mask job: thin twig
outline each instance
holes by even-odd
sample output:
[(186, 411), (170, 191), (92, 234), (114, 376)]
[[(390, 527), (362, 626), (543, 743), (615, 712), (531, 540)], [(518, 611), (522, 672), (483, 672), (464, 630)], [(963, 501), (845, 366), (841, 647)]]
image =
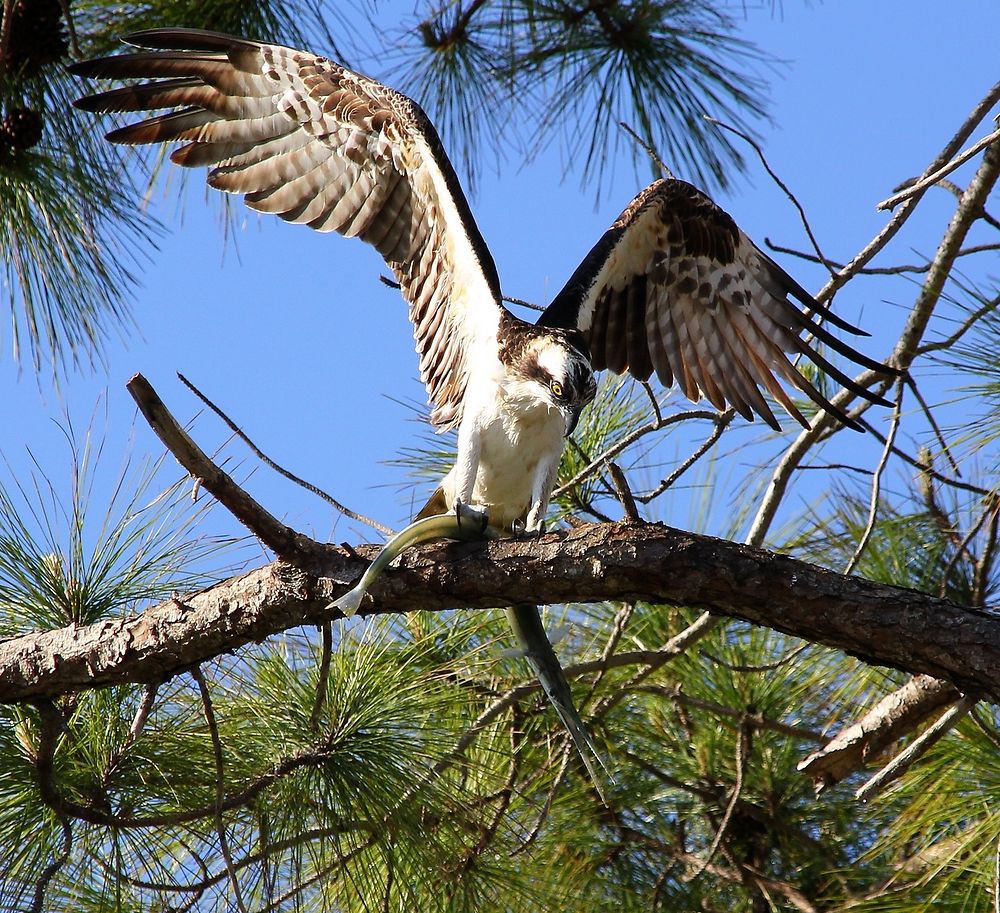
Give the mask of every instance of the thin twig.
[(551, 497), (555, 498), (562, 495), (591, 475), (594, 471), (608, 460), (616, 456), (629, 446), (649, 434), (686, 420), (701, 419), (716, 421), (719, 413), (708, 410), (690, 410), (652, 421), (629, 433), (604, 450), (601, 454), (594, 458), (572, 478), (554, 491)]
[(866, 526), (851, 558), (842, 572), (846, 576), (853, 572), (861, 558), (873, 534), (877, 521), (881, 487), (881, 479), (892, 452), (892, 448), (900, 422), (903, 393), (903, 377), (897, 384), (897, 398), (882, 453), (872, 477), (870, 504)]
[(966, 534), (961, 540), (942, 571), (939, 593), (943, 598), (948, 588), (948, 578), (964, 552), (974, 563), (975, 557), (969, 550), (969, 546), (988, 518), (995, 517), (1000, 506), (996, 503), (989, 503), (982, 513), (976, 523), (972, 525)]
[(981, 607), (985, 601), (985, 592), (988, 582), (992, 577), (993, 562), (998, 540), (998, 525), (1000, 525), (1000, 504), (992, 512), (992, 514), (986, 541), (981, 558), (976, 565), (970, 602), (973, 607)]
[[(604, 648), (600, 656), (600, 661), (606, 663), (615, 652), (627, 625), (635, 610), (635, 602), (627, 601), (621, 604), (616, 613), (612, 625), (612, 629)], [(602, 668), (598, 672), (590, 686), (587, 694), (581, 702), (581, 706), (589, 703), (607, 672), (607, 668)]]
[(313, 484), (303, 479), (276, 463), (259, 448), (233, 420), (182, 374), (178, 372), (178, 377), (185, 386), (222, 420), (237, 437), (264, 463), (279, 474), (325, 501), (336, 510), (348, 518), (365, 524), (388, 536), (393, 534), (393, 530), (375, 520), (353, 511)]
[(318, 682), (312, 711), (310, 717), (310, 729), (315, 732), (319, 726), (319, 720), (324, 708), (327, 693), (329, 673), (332, 655), (332, 625), (328, 619), (320, 627), (322, 639), (322, 648), (321, 661), (318, 674)]
[[(656, 651), (651, 651), (643, 668), (639, 670), (626, 682), (598, 704), (591, 715), (595, 719), (601, 717), (626, 696), (638, 684), (663, 665), (682, 653), (705, 636), (719, 624), (721, 619), (708, 612), (704, 613), (682, 631), (672, 637)], [(618, 665), (621, 657), (629, 654), (621, 653), (607, 659), (607, 665)], [(581, 663), (566, 668), (565, 672), (569, 675), (571, 669), (575, 674)]]
[(167, 448), (193, 477), (200, 478), (204, 486), (227, 510), (279, 557), (298, 566), (305, 566), (324, 559), (330, 552), (327, 547), (291, 529), (267, 511), (206, 455), (174, 418), (148, 381), (140, 374), (135, 374), (126, 386), (150, 426)]
[(898, 204), (924, 189), (936, 183), (952, 171), (959, 167), (992, 143), (1000, 139), (1000, 128), (982, 138), (934, 172), (909, 185), (906, 189), (884, 200), (877, 205), (876, 210), (891, 210)]
[[(924, 194), (922, 190), (905, 201), (882, 230), (842, 269), (824, 287), (815, 297), (821, 303), (827, 300), (834, 292), (848, 281), (888, 244), (903, 226)], [(1000, 81), (991, 89), (978, 103), (935, 160), (923, 173), (932, 173), (952, 157), (972, 132), (989, 113), (1000, 98)], [(979, 204), (980, 210), (986, 197)]]
[(144, 727), (149, 715), (153, 708), (157, 694), (158, 688), (157, 684), (150, 684), (145, 687), (143, 695), (129, 730), (128, 740), (128, 744), (134, 743), (141, 733)]
[(929, 406), (922, 395), (912, 375), (908, 373), (905, 378), (907, 386), (911, 389), (919, 404), (938, 441), (940, 447), (956, 476), (961, 477), (961, 472), (957, 463), (952, 454), (949, 446)]
[(641, 137), (638, 133), (631, 125), (624, 121), (619, 121), (619, 126), (629, 134), (635, 141), (649, 156), (654, 163), (660, 170), (662, 175), (669, 179), (676, 179), (675, 175), (672, 171), (664, 162), (658, 152), (653, 145)]
[(1000, 304), (1000, 294), (992, 299), (983, 303), (979, 308), (969, 314), (956, 331), (947, 338), (924, 344), (915, 351), (917, 355), (923, 355), (934, 351), (951, 349), (967, 331), (977, 324), (983, 317), (995, 311)]
[[(890, 449), (894, 455), (898, 457), (912, 467), (920, 471), (936, 481), (959, 490), (967, 491), (983, 497), (990, 497), (993, 493), (989, 489), (949, 477), (937, 470), (931, 465), (893, 445)], [(884, 444), (887, 437), (865, 419), (861, 417), (860, 422), (867, 432), (873, 435), (875, 439)]]
[(606, 464), (613, 483), (614, 489), (623, 508), (627, 519), (634, 522), (642, 522), (638, 511), (635, 498), (629, 486), (628, 480), (619, 466), (612, 460), (608, 460)]
[(138, 739), (153, 708), (157, 694), (158, 684), (148, 684), (145, 688), (128, 733), (123, 742), (112, 751), (105, 766), (105, 781), (109, 777), (120, 762), (123, 755)]
[(740, 137), (753, 148), (767, 173), (783, 192), (799, 213), (801, 222), (819, 260), (834, 277), (836, 275), (834, 265), (826, 258), (821, 249), (818, 240), (812, 230), (807, 216), (804, 209), (795, 195), (791, 190), (770, 166), (760, 145), (747, 134), (732, 126), (708, 115), (704, 115), (704, 119), (714, 125), (731, 132)]
[(527, 851), (538, 837), (545, 822), (549, 815), (556, 796), (566, 777), (570, 760), (573, 755), (573, 746), (567, 741), (561, 754), (561, 761), (560, 766), (552, 783), (546, 794), (546, 798), (537, 816), (534, 824), (522, 842), (509, 853), (511, 858)]
[(979, 698), (973, 695), (965, 695), (890, 762), (856, 791), (855, 798), (862, 801), (867, 801), (900, 776), (920, 757), (976, 706)]
[(700, 877), (712, 862), (725, 836), (743, 789), (745, 775), (749, 759), (752, 742), (749, 723), (745, 718), (738, 729), (736, 748), (736, 780), (721, 821), (704, 860), (692, 873), (685, 876), (684, 880), (689, 883)]
[(700, 650), (699, 653), (723, 668), (738, 673), (752, 673), (776, 670), (787, 664), (807, 649), (811, 644), (803, 643), (789, 651), (773, 662), (762, 664), (738, 664), (730, 663), (705, 650)]
[(229, 845), (222, 809), (224, 804), (226, 788), (225, 783), (223, 750), (210, 692), (200, 666), (194, 666), (190, 673), (198, 686), (202, 702), (203, 711), (212, 742), (216, 773), (215, 824), (220, 843), (220, 847), (233, 890), (233, 896), (241, 913), (248, 913), (243, 897)]
[[(545, 310), (545, 306), (534, 303), (527, 300), (502, 293), (501, 298), (502, 301), (529, 309), (534, 311), (541, 312)], [(400, 283), (383, 274), (379, 276), (379, 280), (388, 287), (397, 290), (401, 290)]]
[(701, 698), (686, 694), (678, 685), (671, 686), (643, 683), (636, 686), (635, 690), (660, 696), (675, 703), (680, 708), (694, 708), (727, 720), (735, 720), (738, 725), (744, 718), (749, 718), (756, 729), (771, 731), (800, 740), (821, 744), (827, 741), (828, 737), (822, 733), (807, 728), (786, 723), (757, 714), (750, 717), (743, 711)]
[(720, 438), (735, 417), (736, 413), (734, 409), (730, 408), (725, 411), (717, 414), (713, 417), (714, 427), (711, 433), (695, 451), (691, 454), (653, 489), (645, 494), (638, 496), (637, 500), (644, 504), (649, 503), (674, 485)]
[[(921, 274), (928, 272), (931, 268), (933, 262), (929, 261), (922, 264), (902, 264), (886, 267), (865, 267), (857, 270), (855, 275), (876, 276), (894, 276), (912, 273)], [(822, 264), (822, 262), (815, 254), (778, 244), (766, 236), (764, 242), (768, 249), (774, 252), (792, 256), (807, 262)], [(961, 249), (958, 253), (956, 259), (975, 255), (1000, 250), (1000, 244), (990, 243), (969, 246)], [(839, 270), (844, 270), (845, 265), (831, 259), (828, 263)]]

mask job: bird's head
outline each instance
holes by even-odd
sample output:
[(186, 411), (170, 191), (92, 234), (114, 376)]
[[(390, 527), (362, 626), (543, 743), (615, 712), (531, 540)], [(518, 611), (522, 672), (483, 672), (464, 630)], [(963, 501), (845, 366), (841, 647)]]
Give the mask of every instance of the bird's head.
[(540, 330), (522, 351), (513, 372), (519, 396), (559, 411), (563, 416), (566, 426), (566, 437), (573, 432), (583, 408), (593, 400), (596, 392), (596, 382), (585, 343), (577, 332), (546, 328)]

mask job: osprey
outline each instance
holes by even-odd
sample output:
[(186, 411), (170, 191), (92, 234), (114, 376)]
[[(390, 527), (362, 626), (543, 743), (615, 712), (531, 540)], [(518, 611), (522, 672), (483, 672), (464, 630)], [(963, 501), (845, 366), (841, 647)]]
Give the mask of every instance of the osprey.
[(824, 308), (742, 232), (730, 216), (694, 186), (680, 180), (658, 180), (641, 192), (623, 211), (533, 326), (504, 307), (497, 270), (433, 125), (414, 101), (373, 80), (310, 53), (200, 30), (158, 29), (135, 33), (125, 40), (140, 51), (76, 64), (70, 70), (84, 76), (151, 80), (80, 99), (76, 106), (101, 113), (170, 110), (107, 134), (117, 144), (184, 142), (169, 158), (182, 166), (211, 166), (207, 183), (222, 191), (242, 194), (248, 207), (317, 229), (360, 238), (376, 247), (398, 280), (413, 324), (421, 378), (428, 391), (435, 428), (458, 431), (457, 460), (422, 514), (464, 508), (487, 512), (491, 525), (506, 532), (541, 532), (566, 437), (596, 392), (594, 372), (603, 369), (677, 386), (693, 401), (705, 396), (718, 410), (730, 406), (751, 421), (755, 414), (777, 430), (779, 426), (761, 388), (804, 426), (807, 422), (777, 380), (784, 380), (849, 426), (856, 423), (830, 404), (785, 355), (804, 355), (839, 383), (870, 401), (885, 403), (825, 360), (817, 342), (870, 370), (887, 371), (828, 332), (823, 321), (855, 334), (861, 332)]
[[(107, 139), (127, 145), (182, 141), (169, 158), (183, 166), (211, 166), (207, 183), (222, 191), (242, 194), (248, 207), (315, 228), (361, 238), (379, 251), (398, 280), (414, 329), (420, 372), (433, 407), (430, 418), (437, 430), (457, 429), (457, 460), (420, 516), (456, 511), (458, 524), (470, 516), (502, 533), (540, 533), (566, 439), (596, 392), (594, 372), (603, 369), (679, 386), (685, 395), (779, 427), (762, 389), (803, 425), (809, 424), (778, 381), (783, 379), (847, 425), (858, 427), (796, 370), (786, 353), (805, 356), (839, 383), (872, 402), (886, 403), (827, 362), (817, 347), (821, 344), (870, 370), (892, 373), (833, 336), (823, 323), (861, 333), (820, 305), (741, 231), (732, 218), (698, 189), (680, 180), (658, 180), (641, 192), (613, 223), (533, 326), (504, 307), (496, 267), (433, 125), (415, 102), (385, 86), (310, 53), (205, 31), (164, 28), (136, 33), (125, 39), (140, 51), (72, 65), (80, 76), (150, 80), (77, 100), (78, 107), (99, 113), (169, 111), (110, 132)], [(507, 610), (514, 632), (550, 700), (575, 741), (599, 791), (601, 782), (587, 752), (597, 755), (533, 605)]]

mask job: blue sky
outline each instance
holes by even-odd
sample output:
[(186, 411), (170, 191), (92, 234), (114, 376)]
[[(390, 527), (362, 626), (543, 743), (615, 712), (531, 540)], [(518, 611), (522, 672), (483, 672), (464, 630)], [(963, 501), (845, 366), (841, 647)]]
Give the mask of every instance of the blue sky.
[[(111, 475), (118, 469), (117, 451), (160, 452), (159, 443), (136, 414), (124, 384), (137, 371), (147, 376), (176, 415), (186, 421), (201, 410), (174, 375), (180, 370), (224, 408), (270, 456), (355, 509), (398, 528), (409, 516), (410, 506), (398, 489), (404, 474), (383, 462), (419, 442), (419, 428), (403, 402), (424, 402), (404, 306), (398, 294), (380, 285), (381, 259), (363, 244), (238, 211), (236, 239), (225, 239), (217, 206), (208, 206), (199, 180), (190, 180), (182, 209), (169, 188), (158, 190), (152, 203), (159, 218), (171, 226), (134, 297), (137, 334), (109, 346), (105, 365), (69, 375), (61, 394), (4, 356), (0, 366), (0, 449), (16, 476), (30, 469), (27, 447), (56, 480), (68, 464), (68, 452), (56, 422), (64, 412), (81, 428), (101, 401), (99, 428), (107, 432), (106, 458)], [(876, 233), (889, 217), (874, 208), (900, 181), (921, 171), (1000, 74), (996, 50), (1000, 13), (996, 0), (970, 0), (947, 7), (932, 2), (807, 4), (786, 0), (780, 14), (748, 9), (744, 35), (783, 62), (770, 77), (773, 124), (760, 128), (769, 162), (800, 199), (828, 256), (845, 261)], [(623, 206), (648, 181), (622, 159), (598, 204), (573, 171), (564, 180), (556, 148), (526, 165), (509, 161), (482, 176), (470, 203), (497, 262), (506, 294), (546, 303)], [(766, 238), (798, 249), (807, 247), (797, 214), (752, 157), (749, 173), (730, 193), (715, 197), (760, 244)], [(338, 541), (376, 538), (369, 529), (334, 516), (329, 508), (259, 467), (249, 486), (270, 510), (309, 534)], [(874, 337), (861, 345), (872, 356), (885, 356), (907, 299), (904, 285), (857, 284), (838, 300), (845, 316), (861, 320)], [(897, 249), (931, 253), (953, 207), (951, 196), (939, 191)], [(194, 424), (194, 436), (207, 450), (227, 439), (225, 428), (204, 414)], [(789, 258), (779, 258), (807, 289), (820, 288), (823, 270)], [(238, 444), (226, 449), (247, 473), (256, 461)], [(741, 456), (730, 453), (720, 471), (739, 476)], [(376, 59), (365, 63), (369, 75), (383, 77)], [(665, 518), (683, 527), (685, 516)]]

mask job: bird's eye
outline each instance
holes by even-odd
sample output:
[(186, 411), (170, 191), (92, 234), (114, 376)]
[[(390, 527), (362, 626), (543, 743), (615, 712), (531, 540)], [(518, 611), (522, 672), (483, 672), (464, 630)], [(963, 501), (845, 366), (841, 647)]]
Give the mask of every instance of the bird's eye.
[(550, 388), (553, 394), (557, 397), (563, 397), (563, 387), (561, 383), (557, 381), (551, 381)]

